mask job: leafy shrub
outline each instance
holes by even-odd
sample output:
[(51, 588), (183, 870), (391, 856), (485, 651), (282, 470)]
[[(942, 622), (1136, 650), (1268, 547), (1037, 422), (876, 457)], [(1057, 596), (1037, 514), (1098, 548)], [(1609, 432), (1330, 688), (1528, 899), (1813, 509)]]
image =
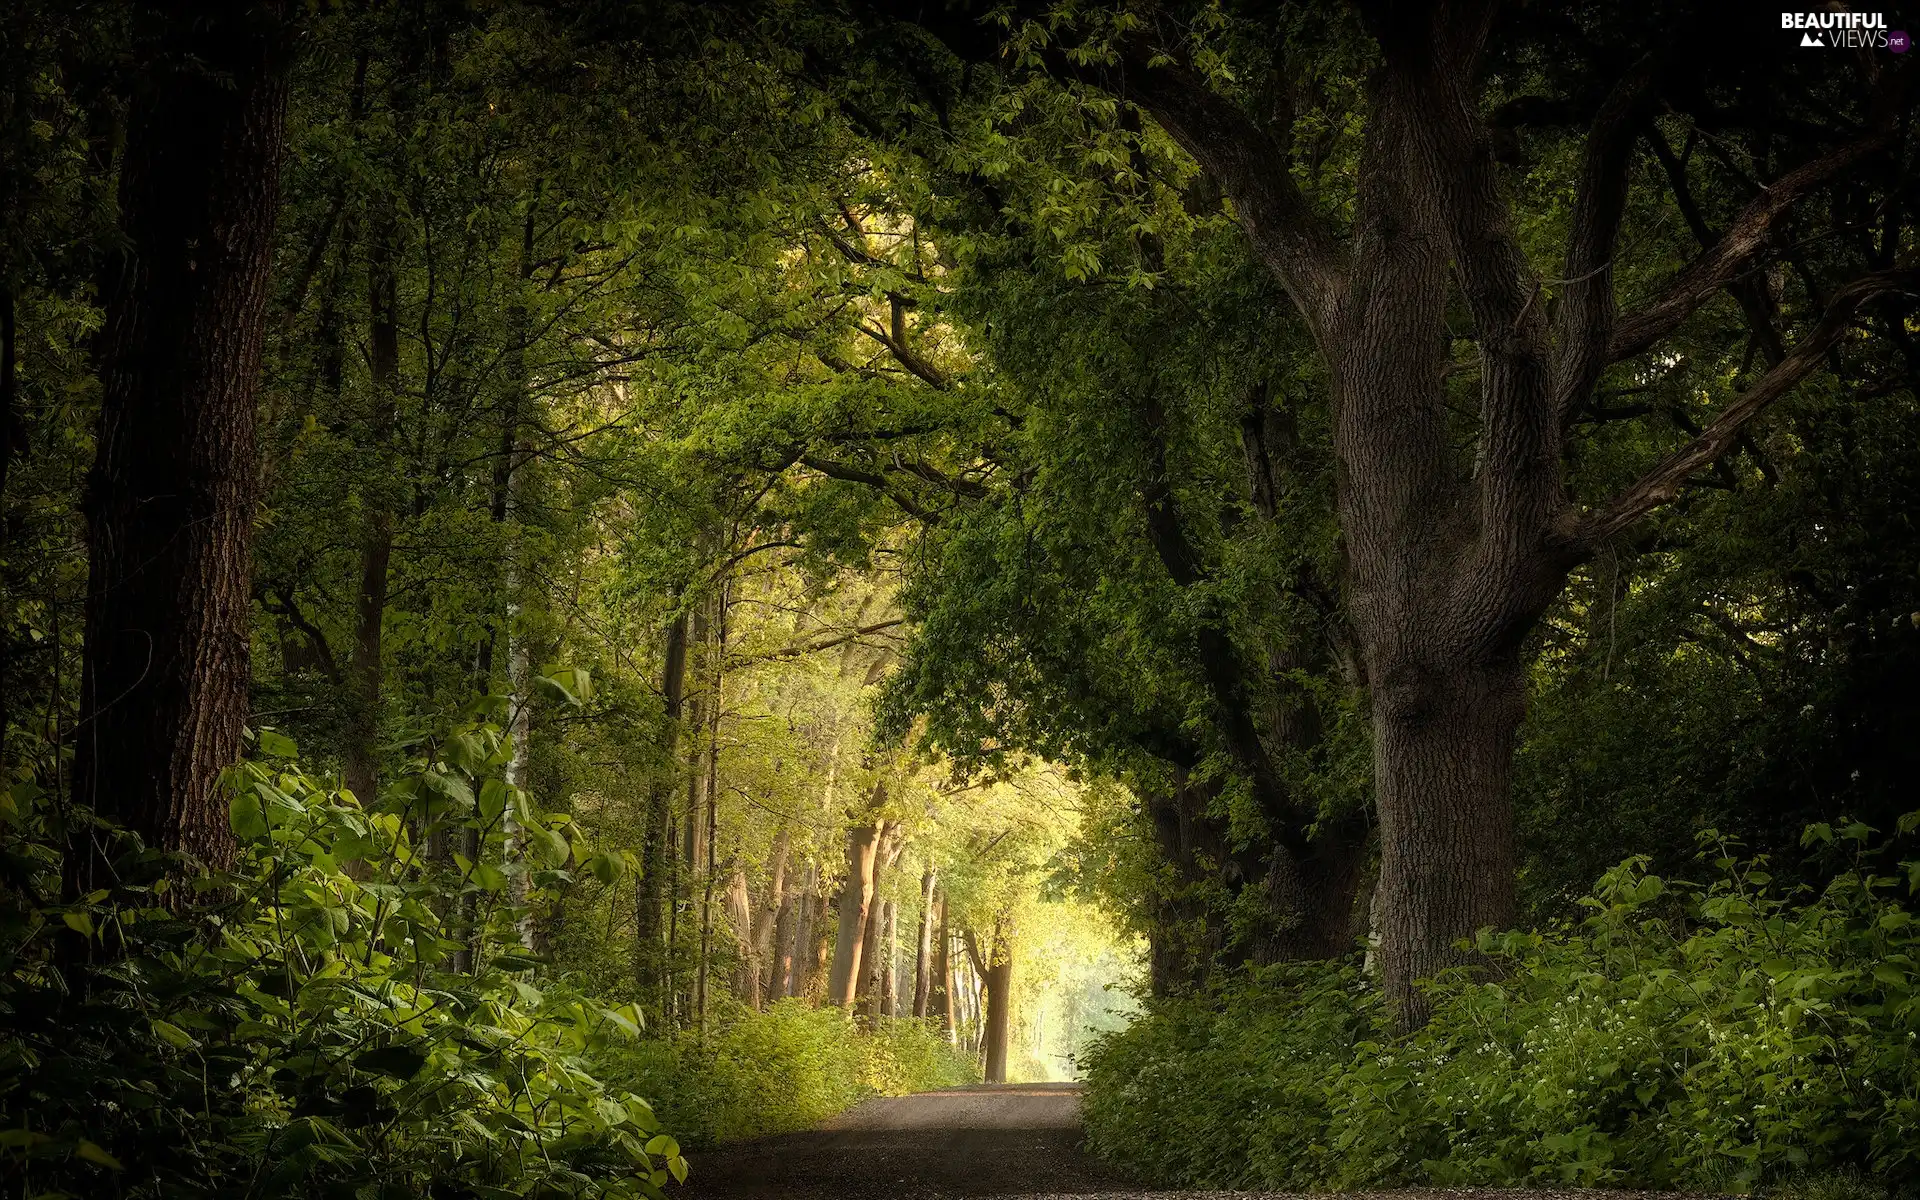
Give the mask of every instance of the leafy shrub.
[(1902, 880), (1874, 872), (1869, 829), (1813, 827), (1808, 840), (1851, 843), (1856, 863), (1815, 896), (1781, 892), (1759, 859), (1742, 860), (1707, 835), (1714, 880), (1704, 886), (1654, 877), (1638, 857), (1608, 872), (1584, 903), (1591, 913), (1575, 930), (1482, 935), (1480, 947), (1494, 969), (1477, 980), (1463, 973), (1432, 983), (1433, 1020), (1416, 1034), (1394, 1037), (1359, 973), (1348, 964), (1288, 968), (1209, 998), (1158, 1003), (1131, 1029), (1100, 1042), (1089, 1058), (1088, 1124), (1094, 1148), (1111, 1159), (1170, 1181), (1300, 1188), (1403, 1184), (1502, 1185), (1553, 1183), (1746, 1191), (1763, 1182), (1852, 1169), (1888, 1184), (1920, 1179), (1920, 933), (1898, 894), (1920, 887), (1920, 864), (1906, 863)]
[[(59, 858), (35, 827), (40, 807), (21, 788), (7, 794), (0, 844), (7, 872), (0, 954), (0, 1167), (10, 1195), (221, 1196), (655, 1196), (687, 1167), (643, 1099), (599, 1082), (586, 1057), (638, 1032), (635, 1016), (529, 980), (535, 964), (513, 939), (513, 883), (497, 866), (423, 853), (424, 840), (467, 828), (485, 844), (514, 815), (552, 871), (587, 854), (564, 819), (544, 819), (496, 777), (507, 752), (497, 729), (482, 723), (450, 737), (369, 808), (286, 761), (242, 763), (233, 776), (232, 822), (245, 847), (235, 871), (181, 888), (158, 856), (131, 845), (115, 865), (124, 887), (59, 906)], [(290, 756), (291, 743), (263, 734), (266, 746)], [(456, 954), (472, 956), (471, 970), (449, 970)]]
[(602, 1059), (601, 1074), (652, 1096), (662, 1118), (690, 1145), (706, 1145), (807, 1128), (874, 1095), (895, 1095), (977, 1081), (972, 1060), (956, 1050), (928, 1022), (907, 1018), (882, 1020), (873, 1032), (863, 1031), (839, 1008), (814, 1009), (797, 1000), (782, 1000), (763, 1013), (744, 1010), (702, 1041), (695, 1035), (610, 1046)]

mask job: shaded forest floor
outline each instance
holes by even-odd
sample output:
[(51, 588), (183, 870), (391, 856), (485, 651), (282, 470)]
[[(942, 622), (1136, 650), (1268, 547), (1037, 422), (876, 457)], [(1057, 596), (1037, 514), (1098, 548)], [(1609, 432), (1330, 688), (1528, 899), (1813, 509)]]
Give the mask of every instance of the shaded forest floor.
[[(817, 1129), (738, 1144), (697, 1156), (685, 1195), (694, 1200), (934, 1200), (965, 1197), (1076, 1197), (1112, 1200), (1179, 1200), (1229, 1196), (1273, 1200), (1283, 1193), (1161, 1192), (1136, 1189), (1080, 1149), (1079, 1085), (1071, 1084), (984, 1085), (871, 1101)], [(1609, 1200), (1680, 1200), (1680, 1194), (1551, 1190), (1420, 1190), (1356, 1194), (1343, 1200), (1575, 1200), (1601, 1196)]]

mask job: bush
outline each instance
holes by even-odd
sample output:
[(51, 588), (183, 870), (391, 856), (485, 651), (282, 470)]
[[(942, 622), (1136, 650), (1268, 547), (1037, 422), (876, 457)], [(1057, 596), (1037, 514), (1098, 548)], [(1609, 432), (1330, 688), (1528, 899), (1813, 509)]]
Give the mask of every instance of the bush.
[(611, 1046), (601, 1061), (600, 1073), (652, 1097), (662, 1119), (690, 1146), (701, 1146), (808, 1128), (874, 1095), (896, 1095), (977, 1081), (971, 1059), (954, 1049), (929, 1022), (907, 1018), (882, 1020), (874, 1032), (863, 1032), (838, 1008), (814, 1009), (797, 1000), (782, 1000), (763, 1012), (742, 1011), (702, 1042), (696, 1035)]
[(1576, 929), (1483, 935), (1480, 946), (1493, 968), (1477, 980), (1464, 973), (1432, 983), (1433, 1020), (1420, 1032), (1396, 1038), (1356, 969), (1336, 964), (1276, 971), (1210, 998), (1156, 1003), (1131, 1029), (1101, 1041), (1088, 1058), (1090, 1141), (1107, 1158), (1173, 1183), (1343, 1189), (1402, 1184), (1481, 1185), (1569, 1184), (1746, 1191), (1765, 1183), (1855, 1171), (1883, 1184), (1910, 1185), (1920, 1176), (1920, 932), (1898, 894), (1920, 886), (1920, 864), (1905, 864), (1903, 880), (1874, 873), (1867, 829), (1812, 828), (1808, 840), (1852, 844), (1856, 863), (1815, 896), (1779, 892), (1760, 859), (1742, 860), (1707, 836), (1714, 881), (1703, 886), (1653, 877), (1639, 857), (1611, 870), (1583, 902), (1592, 912)]
[[(506, 752), (497, 730), (481, 724), (450, 738), (370, 809), (285, 761), (243, 763), (233, 778), (232, 820), (244, 852), (234, 872), (182, 882), (158, 856), (129, 842), (114, 867), (123, 887), (59, 905), (60, 860), (40, 824), (46, 812), (23, 787), (4, 793), (0, 822), (6, 905), (0, 915), (0, 1171), (10, 1195), (158, 1197), (655, 1196), (686, 1164), (644, 1100), (595, 1078), (585, 1056), (638, 1033), (634, 1015), (530, 980), (536, 962), (518, 951), (511, 883), (497, 866), (424, 856), (416, 836), (467, 826), (486, 842), (508, 811), (539, 832), (550, 866), (582, 852), (563, 819), (543, 819), (496, 776)], [(471, 971), (447, 969), (456, 951), (473, 956)], [(264, 734), (262, 740), (290, 756), (291, 744)]]

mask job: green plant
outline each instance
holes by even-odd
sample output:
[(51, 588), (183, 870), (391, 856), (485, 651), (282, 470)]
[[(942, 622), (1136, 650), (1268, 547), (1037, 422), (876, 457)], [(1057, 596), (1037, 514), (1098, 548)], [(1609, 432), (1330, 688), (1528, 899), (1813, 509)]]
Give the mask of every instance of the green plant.
[(1920, 863), (1905, 863), (1899, 876), (1875, 868), (1893, 857), (1865, 826), (1816, 826), (1806, 837), (1850, 849), (1853, 863), (1816, 894), (1779, 887), (1762, 858), (1744, 858), (1712, 832), (1702, 836), (1710, 883), (1661, 879), (1638, 856), (1609, 871), (1582, 903), (1590, 913), (1578, 926), (1545, 933), (1483, 933), (1478, 946), (1491, 970), (1432, 982), (1432, 1021), (1412, 1035), (1394, 1037), (1352, 965), (1286, 968), (1209, 997), (1161, 1003), (1131, 1029), (1100, 1042), (1089, 1058), (1088, 1122), (1094, 1147), (1112, 1159), (1174, 1181), (1345, 1189), (1395, 1184), (1484, 1185), (1568, 1184), (1746, 1191), (1770, 1181), (1852, 1170), (1880, 1183), (1909, 1184), (1920, 1174), (1920, 934), (1901, 894), (1920, 886)]
[(545, 818), (497, 777), (508, 749), (496, 728), (481, 721), (433, 745), (370, 807), (297, 767), (289, 740), (263, 731), (259, 756), (232, 773), (232, 823), (245, 848), (232, 873), (181, 879), (157, 855), (127, 843), (116, 864), (121, 887), (58, 905), (59, 856), (41, 832), (50, 806), (20, 787), (8, 794), (3, 835), (8, 899), (0, 937), (0, 1172), (17, 1195), (222, 1196), (662, 1196), (662, 1184), (687, 1172), (678, 1147), (640, 1097), (605, 1085), (589, 1071), (587, 1057), (639, 1032), (636, 1015), (530, 979), (537, 962), (514, 939), (513, 881), (489, 863), (425, 850), (464, 829), (484, 848), (511, 814), (547, 866), (527, 881), (534, 889), (559, 881), (570, 861), (595, 861), (565, 818)]
[(761, 1013), (742, 1010), (703, 1040), (691, 1033), (672, 1040), (630, 1041), (607, 1046), (600, 1072), (653, 1097), (661, 1115), (690, 1145), (701, 1146), (807, 1128), (874, 1095), (895, 1095), (977, 1081), (977, 1067), (925, 1021), (907, 1018), (882, 1020), (873, 1031), (863, 1031), (839, 1008), (814, 1009), (797, 1000), (782, 1000)]

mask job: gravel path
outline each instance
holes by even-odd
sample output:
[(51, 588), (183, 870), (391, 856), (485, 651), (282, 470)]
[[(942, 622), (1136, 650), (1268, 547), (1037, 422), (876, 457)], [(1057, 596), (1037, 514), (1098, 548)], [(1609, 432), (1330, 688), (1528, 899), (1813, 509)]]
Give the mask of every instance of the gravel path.
[[(1280, 1193), (1153, 1192), (1134, 1189), (1080, 1150), (1079, 1086), (1077, 1084), (987, 1085), (871, 1101), (813, 1131), (758, 1140), (695, 1156), (689, 1185), (680, 1193), (689, 1200), (949, 1200), (964, 1197), (1078, 1197), (1084, 1200), (1199, 1200), (1203, 1197), (1279, 1200)], [(1648, 1193), (1559, 1191), (1419, 1191), (1353, 1195), (1349, 1200), (1677, 1200)]]

